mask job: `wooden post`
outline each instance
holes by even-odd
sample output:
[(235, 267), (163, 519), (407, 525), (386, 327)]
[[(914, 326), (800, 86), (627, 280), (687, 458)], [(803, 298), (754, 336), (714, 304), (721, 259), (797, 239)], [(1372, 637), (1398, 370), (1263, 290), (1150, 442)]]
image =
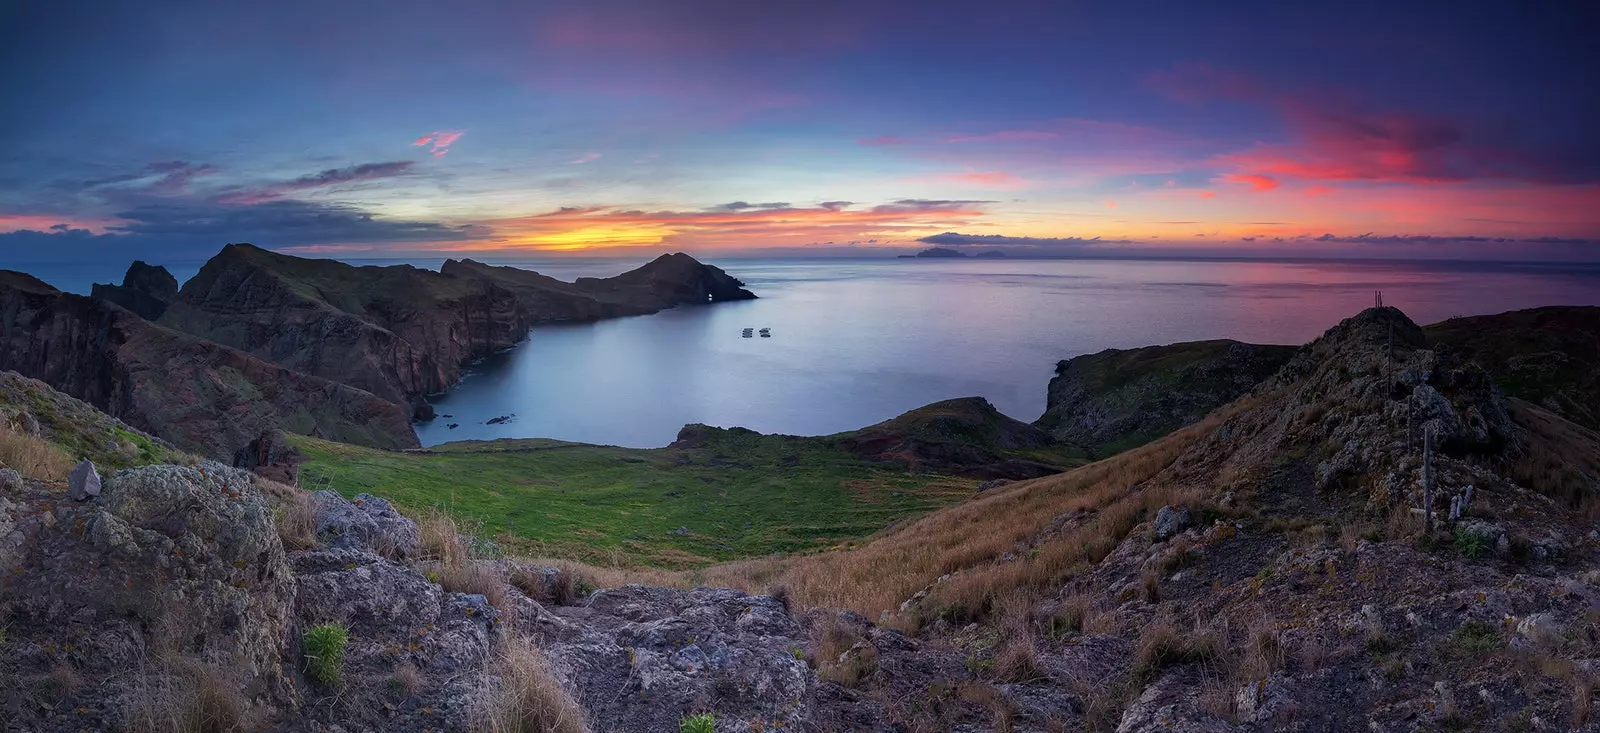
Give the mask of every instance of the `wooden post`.
[(1423, 472), (1424, 506), (1424, 533), (1431, 535), (1433, 528), (1433, 520), (1432, 511), (1434, 479), (1431, 463), (1432, 447), (1432, 426), (1425, 426), (1424, 436)]

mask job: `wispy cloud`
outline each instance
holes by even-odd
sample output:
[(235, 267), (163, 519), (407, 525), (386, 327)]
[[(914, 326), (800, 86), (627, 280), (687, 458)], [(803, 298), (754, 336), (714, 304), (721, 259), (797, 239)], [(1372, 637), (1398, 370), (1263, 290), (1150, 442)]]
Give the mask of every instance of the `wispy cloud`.
[(444, 131), (435, 131), (425, 135), (411, 144), (415, 147), (429, 146), (431, 154), (436, 158), (442, 158), (447, 154), (451, 145), (462, 137), (465, 131), (461, 130), (448, 130)]
[(595, 161), (603, 157), (601, 153), (595, 153), (591, 152), (582, 155), (574, 159), (568, 161), (568, 164), (573, 165), (580, 165)]

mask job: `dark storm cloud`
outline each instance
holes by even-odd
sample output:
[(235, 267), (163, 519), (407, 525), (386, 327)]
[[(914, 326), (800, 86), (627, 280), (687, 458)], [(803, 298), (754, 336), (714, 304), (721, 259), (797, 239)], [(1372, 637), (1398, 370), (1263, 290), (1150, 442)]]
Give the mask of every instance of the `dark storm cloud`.
[(249, 241), (268, 247), (363, 245), (458, 242), (487, 238), (492, 234), (488, 227), (380, 218), (367, 211), (347, 205), (282, 200), (248, 205), (201, 202), (141, 205), (116, 214), (120, 222), (107, 227), (104, 234), (58, 225), (47, 231), (24, 230), (0, 234), (0, 251), (22, 262), (102, 255), (129, 256), (163, 253), (197, 256), (210, 254), (228, 242)]

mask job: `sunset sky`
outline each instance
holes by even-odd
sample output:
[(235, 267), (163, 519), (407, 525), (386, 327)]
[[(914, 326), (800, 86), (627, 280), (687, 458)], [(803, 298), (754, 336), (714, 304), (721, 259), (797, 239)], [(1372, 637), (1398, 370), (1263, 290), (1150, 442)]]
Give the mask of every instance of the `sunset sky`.
[(1197, 254), (1600, 260), (1599, 5), (1580, 3), (1211, 2), (652, 0), (571, 2), (339, 0), (81, 2), (0, 0), (0, 259), (19, 261), (207, 254), (234, 240), (292, 252), (372, 257), (441, 251), (563, 250), (590, 255), (666, 248), (701, 253), (845, 254), (940, 245), (1054, 255)]

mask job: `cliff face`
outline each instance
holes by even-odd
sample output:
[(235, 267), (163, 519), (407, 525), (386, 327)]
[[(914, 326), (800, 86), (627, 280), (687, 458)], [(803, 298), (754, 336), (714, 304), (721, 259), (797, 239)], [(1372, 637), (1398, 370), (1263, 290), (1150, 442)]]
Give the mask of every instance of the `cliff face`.
[(163, 314), (169, 304), (175, 300), (179, 291), (178, 281), (163, 267), (149, 265), (141, 261), (135, 261), (128, 269), (121, 285), (94, 283), (91, 293), (92, 297), (108, 300), (121, 306), (148, 320), (155, 320)]
[(512, 346), (525, 337), (529, 324), (515, 294), (485, 279), (464, 279), (406, 266), (357, 267), (330, 260), (311, 260), (275, 254), (249, 245), (229, 245), (188, 282), (160, 321), (164, 325), (227, 345), (290, 369), (360, 388), (393, 402), (412, 405), (425, 414), (424, 395), (443, 391), (458, 379), (466, 362)]
[(275, 427), (378, 447), (413, 447), (418, 444), (404, 409), (364, 391), (291, 371), (230, 348), (155, 325), (108, 301), (63, 293), (27, 275), (0, 270), (0, 366), (40, 380), (133, 425), (195, 452), (226, 458), (265, 431)]
[(1241, 396), (1279, 369), (1294, 353), (1294, 347), (1255, 345), (1226, 340), (1181, 343), (1124, 350), (1112, 349), (1059, 362), (1048, 388), (1047, 410), (1035, 424), (1058, 440), (1083, 448), (1094, 456), (1103, 456), (1146, 443), (1204, 417), (1208, 412)]
[(620, 303), (602, 302), (575, 285), (528, 270), (513, 267), (488, 265), (469, 259), (459, 260), (449, 259), (441, 267), (442, 274), (465, 278), (476, 278), (489, 280), (515, 293), (527, 318), (532, 322), (571, 321), (591, 321), (646, 312)]

